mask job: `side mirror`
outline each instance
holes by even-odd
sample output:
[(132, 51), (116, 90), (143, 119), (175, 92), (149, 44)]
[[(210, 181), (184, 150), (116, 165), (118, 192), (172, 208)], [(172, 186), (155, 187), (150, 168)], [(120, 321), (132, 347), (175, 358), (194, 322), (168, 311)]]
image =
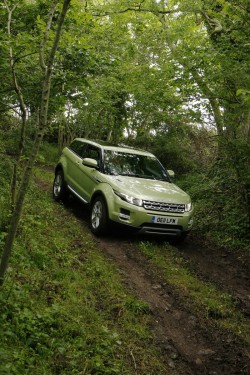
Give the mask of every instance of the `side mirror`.
[(167, 170), (168, 174), (169, 174), (170, 178), (174, 178), (175, 176), (175, 172), (172, 170)]
[(95, 159), (89, 158), (85, 158), (82, 160), (82, 164), (88, 167), (97, 169), (98, 167), (98, 163)]

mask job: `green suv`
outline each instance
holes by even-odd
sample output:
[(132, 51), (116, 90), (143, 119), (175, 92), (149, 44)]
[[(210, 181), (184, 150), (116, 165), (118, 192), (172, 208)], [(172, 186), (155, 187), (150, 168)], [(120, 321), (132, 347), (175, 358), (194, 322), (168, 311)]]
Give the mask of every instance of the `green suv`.
[(172, 183), (173, 171), (166, 171), (156, 157), (151, 153), (123, 146), (118, 147), (107, 145), (101, 142), (97, 143), (86, 139), (76, 138), (69, 146), (64, 148), (59, 161), (56, 167), (53, 188), (53, 195), (56, 201), (64, 201), (70, 193), (90, 206), (90, 223), (92, 232), (98, 235), (104, 234), (108, 229), (110, 222), (116, 222), (134, 228), (140, 233), (168, 235), (180, 239), (184, 238), (191, 229), (193, 222), (193, 210), (190, 198), (184, 191)]

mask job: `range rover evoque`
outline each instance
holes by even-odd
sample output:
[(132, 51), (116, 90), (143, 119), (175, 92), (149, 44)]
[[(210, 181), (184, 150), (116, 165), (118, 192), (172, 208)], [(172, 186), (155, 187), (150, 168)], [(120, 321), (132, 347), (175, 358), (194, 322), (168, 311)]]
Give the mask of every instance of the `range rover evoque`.
[(140, 233), (167, 235), (177, 239), (184, 239), (193, 226), (193, 209), (190, 197), (172, 182), (174, 172), (170, 170), (165, 170), (157, 158), (149, 152), (139, 150), (124, 146), (111, 146), (101, 142), (96, 142), (80, 138), (76, 138), (69, 146), (64, 148), (55, 170), (55, 176), (53, 186), (53, 196), (56, 201), (64, 201), (70, 193), (90, 206), (90, 226), (93, 233), (97, 235), (104, 234), (112, 221), (134, 228)]

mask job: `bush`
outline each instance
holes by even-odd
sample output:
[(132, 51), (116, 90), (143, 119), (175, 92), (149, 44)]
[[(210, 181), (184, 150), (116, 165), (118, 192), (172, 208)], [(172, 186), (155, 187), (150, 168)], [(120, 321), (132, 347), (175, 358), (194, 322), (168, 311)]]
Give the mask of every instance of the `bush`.
[(226, 246), (229, 248), (235, 249), (240, 246), (247, 249), (249, 248), (249, 225), (247, 212), (244, 208), (241, 195), (239, 193), (239, 184), (232, 170), (220, 167), (219, 170), (215, 167), (211, 176), (200, 174), (186, 175), (178, 184), (190, 194), (195, 205), (195, 224), (194, 231), (201, 237), (206, 238), (216, 243), (221, 246)]

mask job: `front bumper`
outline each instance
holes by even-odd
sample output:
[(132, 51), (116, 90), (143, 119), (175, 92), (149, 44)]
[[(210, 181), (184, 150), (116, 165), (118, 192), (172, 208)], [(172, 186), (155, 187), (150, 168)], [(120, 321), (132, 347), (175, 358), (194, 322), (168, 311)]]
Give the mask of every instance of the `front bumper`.
[[(139, 233), (146, 234), (153, 234), (166, 235), (174, 237), (178, 237), (185, 233), (188, 233), (191, 229), (193, 225), (193, 210), (188, 212), (180, 213), (158, 212), (160, 211), (147, 210), (143, 207), (141, 207), (130, 204), (115, 196), (113, 201), (111, 207), (109, 207), (109, 217), (111, 220), (137, 229)], [(156, 222), (155, 218), (159, 218), (165, 223), (160, 223)]]

